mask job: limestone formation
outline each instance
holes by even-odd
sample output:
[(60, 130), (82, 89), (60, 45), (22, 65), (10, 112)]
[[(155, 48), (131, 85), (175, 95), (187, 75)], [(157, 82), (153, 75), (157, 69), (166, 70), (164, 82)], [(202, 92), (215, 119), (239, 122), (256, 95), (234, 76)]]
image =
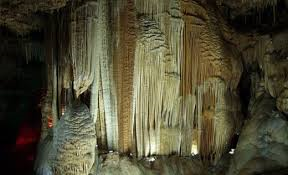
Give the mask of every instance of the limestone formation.
[(7, 26), (12, 30), (16, 32), (21, 35), (27, 34), (33, 30), (39, 30), (39, 29), (44, 27), (45, 23), (42, 17), (35, 14), (37, 12), (48, 12), (55, 9), (58, 9), (65, 6), (68, 0), (40, 0), (42, 1), (36, 0), (1, 0), (0, 3), (0, 23), (1, 27), (3, 25)]
[(170, 157), (148, 157), (144, 159), (138, 161), (130, 157), (123, 157), (115, 153), (109, 153), (109, 154), (102, 156), (102, 161), (98, 163), (100, 163), (98, 172), (96, 174), (124, 175), (153, 175), (159, 174), (176, 175), (208, 175), (209, 171), (204, 168), (199, 159), (194, 158), (183, 158), (174, 156)]
[[(169, 0), (169, 3), (139, 0), (135, 1), (128, 0), (110, 3), (114, 6), (111, 12), (108, 11), (109, 2), (99, 0), (82, 4), (73, 11), (64, 11), (63, 13), (71, 16), (71, 22), (67, 24), (71, 35), (66, 41), (70, 49), (62, 54), (59, 61), (69, 58), (67, 63), (72, 65), (72, 75), (73, 88), (76, 98), (89, 91), (91, 95), (90, 110), (96, 127), (98, 144), (101, 149), (119, 151), (123, 153), (134, 153), (139, 157), (154, 155), (168, 155), (174, 153), (178, 155), (187, 156), (194, 154), (200, 154), (203, 160), (215, 164), (228, 149), (230, 140), (235, 133), (239, 133), (242, 123), (241, 106), (237, 89), (243, 68), (240, 58), (242, 52), (245, 57), (245, 65), (256, 61), (263, 72), (265, 89), (269, 91), (272, 96), (279, 97), (277, 105), (280, 110), (285, 111), (285, 95), (279, 96), (280, 92), (269, 79), (276, 70), (272, 57), (272, 39), (267, 36), (250, 36), (242, 35), (231, 29), (213, 6), (201, 2)], [(57, 82), (60, 93), (63, 85), (60, 77)], [(52, 113), (58, 108), (52, 102)], [(61, 98), (57, 90), (58, 96), (53, 96), (53, 100)], [(276, 82), (282, 85), (282, 81)], [(58, 115), (55, 111), (53, 116)], [(248, 50), (249, 45), (252, 49)]]
[[(35, 165), (36, 174), (84, 175), (107, 174), (235, 174), (271, 173), (285, 171), (288, 166), (287, 160), (288, 70), (288, 33), (287, 28), (288, 2), (283, 0), (10, 0), (0, 0), (0, 30), (6, 31), (8, 36), (31, 34), (17, 38), (21, 46), (19, 49), (28, 64), (35, 60), (46, 64), (45, 91), (41, 104), (42, 121), (39, 151)], [(5, 41), (0, 47), (1, 54), (9, 45), (9, 41)]]
[(53, 136), (49, 135), (40, 143), (39, 148), (39, 152), (37, 160), (36, 168), (36, 172), (40, 175), (49, 174), (55, 174), (63, 175), (61, 174), (74, 175), (88, 175), (94, 163), (95, 157), (96, 139), (95, 127), (93, 124), (93, 120), (88, 109), (87, 105), (74, 103), (70, 108), (69, 106), (65, 114), (58, 122), (53, 131)]
[(275, 100), (274, 100), (266, 94), (264, 94), (257, 98), (255, 102), (251, 104), (250, 113), (251, 118), (247, 122), (242, 130), (236, 150), (235, 154), (232, 159), (231, 165), (228, 173), (229, 175), (252, 174), (261, 174), (271, 172), (276, 172), (287, 168), (288, 164), (288, 144), (287, 140), (288, 136), (288, 123), (284, 116), (280, 112), (276, 111), (275, 104)]
[[(116, 53), (113, 63), (116, 73), (117, 102), (110, 101), (110, 105), (117, 103), (118, 118), (119, 136), (120, 140), (119, 151), (124, 150), (135, 151), (139, 157), (143, 156), (165, 154), (176, 152), (180, 155), (189, 155), (200, 152), (207, 159), (218, 159), (227, 147), (226, 143), (236, 131), (234, 126), (240, 125), (238, 121), (240, 112), (239, 104), (231, 102), (238, 98), (235, 90), (239, 81), (242, 68), (235, 48), (228, 48), (224, 46), (225, 41), (221, 37), (220, 31), (213, 31), (217, 26), (217, 20), (213, 15), (213, 9), (202, 7), (197, 3), (171, 1), (167, 4), (159, 4), (154, 8), (150, 1), (145, 3), (138, 1), (134, 4), (128, 1), (132, 8), (136, 6), (136, 13), (142, 14), (136, 19), (130, 11), (128, 24), (134, 23), (138, 26), (136, 34), (131, 24), (131, 33), (126, 33), (127, 37), (136, 38), (129, 43), (123, 43), (125, 47), (135, 51), (134, 55), (128, 52), (129, 63), (121, 62), (122, 56)], [(106, 141), (109, 147), (110, 129), (105, 129), (114, 124), (107, 121), (110, 114), (106, 114), (105, 107), (108, 103), (103, 103), (104, 118), (97, 119), (102, 142), (98, 144), (105, 145)], [(216, 133), (218, 127), (225, 129), (225, 134)], [(216, 123), (213, 116), (216, 110), (218, 118)], [(121, 29), (121, 24), (116, 23), (116, 29)], [(116, 37), (116, 41), (119, 41), (120, 30)], [(215, 43), (207, 50), (208, 43)], [(129, 76), (133, 72), (133, 80), (125, 76)], [(191, 13), (199, 16), (198, 18), (192, 17)], [(216, 145), (209, 148), (203, 145)], [(189, 46), (191, 40), (196, 43)], [(121, 98), (127, 98), (124, 103)], [(96, 111), (101, 111), (101, 105)], [(114, 94), (113, 88), (109, 93)], [(208, 128), (203, 132), (201, 128)], [(127, 86), (127, 90), (121, 89)], [(226, 109), (222, 107), (229, 105)], [(170, 12), (165, 15), (165, 11)], [(116, 43), (116, 47), (121, 47)], [(128, 95), (123, 96), (123, 92)], [(209, 109), (206, 113), (205, 108)], [(205, 103), (209, 101), (212, 104)], [(185, 16), (182, 14), (190, 14)]]

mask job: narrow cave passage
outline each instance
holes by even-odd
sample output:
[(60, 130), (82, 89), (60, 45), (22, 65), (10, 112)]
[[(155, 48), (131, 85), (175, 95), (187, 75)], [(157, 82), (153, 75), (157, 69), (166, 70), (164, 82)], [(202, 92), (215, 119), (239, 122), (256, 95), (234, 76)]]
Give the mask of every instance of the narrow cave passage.
[[(249, 70), (246, 68), (245, 67), (242, 73), (240, 81), (238, 85), (239, 96), (240, 100), (239, 98), (241, 104), (242, 118), (243, 121), (247, 120), (248, 116), (249, 108), (248, 110), (250, 100), (251, 98), (251, 70)], [(229, 151), (230, 149), (230, 154), (233, 154), (235, 149), (236, 149), (239, 138), (239, 137), (243, 124), (242, 125), (238, 130), (232, 137), (230, 144)]]

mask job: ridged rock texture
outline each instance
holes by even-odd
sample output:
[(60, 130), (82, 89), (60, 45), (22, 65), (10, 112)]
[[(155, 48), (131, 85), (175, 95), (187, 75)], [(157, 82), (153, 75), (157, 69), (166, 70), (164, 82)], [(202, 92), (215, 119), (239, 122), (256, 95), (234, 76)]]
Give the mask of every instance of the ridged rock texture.
[(217, 18), (217, 12), (210, 6), (204, 6), (198, 2), (172, 0), (156, 3), (152, 1), (133, 0), (113, 1), (98, 0), (78, 5), (76, 2), (72, 7), (63, 9), (60, 13), (60, 17), (54, 16), (58, 20), (47, 29), (47, 54), (49, 89), (52, 93), (51, 112), (54, 124), (57, 125), (57, 121), (61, 115), (61, 108), (69, 103), (63, 96), (69, 96), (66, 90), (73, 89), (73, 98), (82, 98), (88, 91), (90, 95), (90, 111), (96, 127), (98, 144), (100, 148), (128, 153), (133, 152), (139, 157), (153, 155), (168, 155), (174, 153), (178, 155), (187, 156), (200, 153), (204, 160), (216, 163), (227, 148), (231, 138), (241, 124), (241, 107), (236, 89), (239, 82), (242, 70), (239, 53), (235, 47), (228, 45), (223, 36), (222, 25), (222, 18)]
[(288, 89), (287, 80), (288, 73), (287, 66), (288, 68), (287, 51), (287, 31), (281, 31), (273, 34), (272, 36), (268, 35), (262, 35), (258, 36), (254, 44), (254, 49), (250, 49), (248, 48), (243, 50), (244, 56), (244, 60), (247, 65), (251, 65), (256, 62), (260, 69), (262, 74), (259, 74), (253, 78), (255, 82), (258, 78), (259, 83), (256, 82), (253, 84), (257, 87), (253, 87), (254, 91), (253, 92), (252, 97), (256, 98), (261, 91), (265, 91), (273, 97), (277, 99), (276, 103), (278, 110), (282, 112), (287, 113), (287, 87)]
[(285, 173), (285, 169), (288, 165), (288, 123), (283, 114), (275, 110), (275, 101), (268, 94), (263, 94), (256, 99), (250, 106), (250, 111), (251, 119), (248, 120), (241, 133), (235, 154), (232, 159), (230, 168), (228, 173), (229, 175), (256, 174), (261, 174), (265, 172), (270, 172), (271, 174), (278, 171), (280, 174)]
[(95, 127), (93, 123), (93, 119), (90, 114), (88, 107), (84, 104), (74, 103), (73, 105), (68, 107), (65, 114), (61, 118), (57, 123), (54, 130), (40, 143), (39, 148), (39, 153), (36, 162), (35, 167), (37, 174), (42, 175), (46, 174), (61, 175), (65, 174), (68, 175), (87, 175), (90, 171), (94, 163), (95, 157), (96, 138), (96, 134)]
[(8, 27), (13, 31), (21, 35), (27, 34), (33, 30), (37, 30), (40, 28), (44, 27), (45, 23), (42, 17), (35, 14), (37, 12), (48, 12), (55, 9), (58, 9), (65, 6), (68, 0), (40, 0), (42, 1), (36, 0), (1, 0), (0, 3), (0, 26), (4, 25)]
[[(287, 116), (284, 114), (287, 114), (287, 66), (287, 48), (285, 36), (288, 34), (284, 31), (279, 31), (271, 35), (258, 35), (250, 42), (250, 46), (244, 48), (243, 52), (243, 56), (246, 66), (251, 67), (252, 71), (250, 75), (251, 85), (251, 97), (249, 103), (248, 114), (248, 118), (244, 126), (241, 131), (240, 137), (236, 149), (235, 154), (232, 159), (228, 174), (274, 174), (287, 174), (287, 169), (288, 165), (287, 158), (288, 153), (287, 140), (288, 127)], [(256, 68), (252, 67), (256, 64)]]
[[(44, 32), (45, 61), (47, 65), (47, 92), (42, 104), (42, 133), (39, 157), (36, 164), (36, 169), (43, 174), (46, 170), (55, 174), (88, 174), (99, 170), (103, 174), (110, 173), (111, 168), (122, 173), (134, 171), (139, 174), (149, 170), (141, 168), (142, 165), (110, 154), (98, 165), (95, 158), (96, 141), (98, 150), (113, 151), (126, 155), (131, 154), (138, 158), (167, 155), (186, 156), (199, 155), (198, 160), (186, 166), (194, 169), (186, 172), (184, 161), (180, 160), (178, 172), (185, 171), (181, 174), (206, 174), (202, 165), (216, 165), (223, 155), (227, 154), (233, 135), (241, 133), (240, 139), (229, 170), (230, 174), (252, 173), (252, 165), (256, 164), (259, 168), (256, 172), (268, 171), (288, 166), (286, 158), (281, 156), (287, 154), (287, 134), (283, 131), (287, 131), (288, 93), (287, 77), (288, 72), (287, 49), (287, 31), (280, 31), (271, 35), (255, 33), (241, 34), (232, 29), (221, 16), (214, 2), (183, 0), (89, 0), (71, 2), (61, 9), (50, 14)], [(245, 123), (239, 93), (239, 83), (244, 69), (251, 69), (249, 77), (251, 85), (251, 94), (249, 114)], [(177, 158), (166, 164), (159, 161), (154, 164), (159, 170), (176, 174), (174, 161), (178, 166)], [(275, 6), (276, 1), (252, 0), (243, 1), (239, 4), (260, 7)], [(283, 153), (270, 166), (265, 166), (269, 161), (270, 149), (274, 152), (274, 145), (277, 149), (273, 154)], [(276, 126), (281, 125), (281, 136), (277, 138), (266, 136), (265, 132), (277, 130)], [(28, 62), (31, 55), (40, 55), (37, 49), (32, 49), (27, 45), (27, 54)], [(216, 1), (233, 7), (234, 2), (222, 1)], [(74, 101), (81, 101), (87, 105), (72, 105)], [(269, 142), (273, 139), (277, 142), (281, 142), (280, 146)], [(258, 136), (265, 139), (259, 141)], [(241, 127), (245, 124), (242, 132)]]
[(161, 174), (172, 175), (208, 175), (208, 171), (204, 168), (200, 161), (196, 159), (173, 156), (169, 157), (157, 157), (159, 158), (149, 157), (144, 159), (140, 161), (132, 158), (127, 157), (123, 157), (116, 153), (111, 153), (101, 156), (100, 155), (99, 167), (98, 171), (94, 175), (98, 174), (121, 175), (148, 175), (146, 174), (153, 175)]

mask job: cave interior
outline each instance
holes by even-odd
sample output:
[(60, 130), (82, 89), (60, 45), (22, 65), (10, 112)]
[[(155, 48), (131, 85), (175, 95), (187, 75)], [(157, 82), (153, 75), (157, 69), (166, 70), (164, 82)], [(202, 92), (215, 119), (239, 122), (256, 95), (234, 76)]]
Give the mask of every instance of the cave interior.
[(100, 174), (123, 175), (248, 175), (288, 175), (288, 0), (0, 0), (0, 102), (0, 163), (3, 171), (9, 174), (38, 175), (96, 175)]

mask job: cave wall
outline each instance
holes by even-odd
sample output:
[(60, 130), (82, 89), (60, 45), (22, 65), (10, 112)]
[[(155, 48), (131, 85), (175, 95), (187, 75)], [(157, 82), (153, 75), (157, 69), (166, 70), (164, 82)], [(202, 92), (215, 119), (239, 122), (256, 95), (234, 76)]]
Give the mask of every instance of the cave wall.
[[(237, 32), (229, 26), (212, 4), (203, 2), (179, 1), (170, 0), (169, 3), (149, 1), (103, 1), (99, 0), (75, 5), (70, 9), (64, 9), (50, 20), (54, 23), (47, 31), (49, 41), (46, 46), (47, 50), (46, 58), (51, 72), (48, 76), (50, 83), (50, 96), (46, 97), (53, 100), (49, 103), (54, 127), (61, 116), (62, 105), (69, 105), (70, 101), (64, 101), (63, 96), (70, 96), (75, 99), (80, 99), (88, 93), (91, 99), (86, 102), (90, 107), (91, 116), (96, 126), (97, 143), (100, 149), (118, 151), (122, 153), (132, 153), (139, 157), (155, 155), (167, 155), (174, 154), (185, 156), (200, 154), (202, 160), (215, 165), (220, 159), (222, 155), (228, 152), (229, 144), (233, 136), (240, 133), (243, 121), (238, 86), (244, 66), (256, 64), (260, 70), (259, 84), (252, 84), (260, 87), (264, 81), (264, 93), (268, 93), (273, 97), (277, 98), (277, 108), (285, 113), (285, 98), (282, 91), (285, 80), (279, 81), (271, 76), (281, 78), (286, 76), (286, 62), (273, 62), (272, 38), (268, 35), (258, 34), (242, 34)], [(73, 94), (65, 93), (70, 90)], [(273, 36), (276, 41), (278, 36)]]
[(236, 131), (241, 125), (241, 107), (236, 89), (240, 79), (242, 68), (239, 52), (236, 47), (228, 44), (220, 27), (229, 30), (224, 21), (213, 7), (196, 2), (178, 1), (171, 0), (167, 3), (144, 1), (127, 1), (119, 2), (97, 1), (88, 2), (76, 7), (74, 11), (64, 9), (61, 14), (67, 18), (61, 18), (47, 30), (50, 41), (47, 44), (47, 59), (50, 72), (48, 78), (51, 95), (48, 99), (52, 98), (51, 107), (51, 114), (56, 125), (62, 100), (62, 95), (68, 88), (73, 89), (76, 99), (87, 91), (91, 93), (90, 108), (92, 116), (96, 125), (98, 145), (103, 148), (127, 153), (132, 152), (139, 156), (176, 154), (185, 156), (200, 153), (205, 160), (218, 160), (229, 145), (227, 144)]
[[(272, 146), (261, 147), (262, 143), (250, 150), (245, 145), (253, 145), (256, 141), (248, 138), (263, 134), (257, 123), (259, 119), (258, 115), (273, 121), (275, 117), (274, 110), (281, 115), (284, 131), (287, 129), (287, 87), (287, 30), (280, 20), (276, 19), (284, 10), (277, 12), (285, 1), (274, 1), (259, 0), (249, 1), (161, 0), (157, 1), (149, 0), (92, 0), (90, 1), (46, 1), (39, 5), (33, 1), (1, 2), (1, 9), (12, 5), (16, 6), (15, 10), (20, 12), (18, 19), (8, 14), (4, 21), (0, 17), (0, 22), (20, 34), (24, 34), (35, 28), (42, 29), (44, 34), (43, 51), (38, 50), (39, 45), (34, 43), (25, 45), (27, 62), (33, 58), (41, 58), (47, 65), (47, 93), (41, 104), (42, 108), (42, 129), (41, 140), (55, 156), (47, 156), (48, 152), (41, 153), (36, 168), (44, 164), (39, 174), (45, 173), (48, 165), (48, 172), (78, 174), (76, 173), (88, 174), (94, 160), (93, 156), (86, 155), (96, 143), (82, 149), (69, 147), (73, 143), (82, 144), (76, 139), (80, 136), (73, 129), (85, 130), (82, 121), (72, 122), (71, 127), (65, 118), (73, 117), (69, 111), (73, 110), (72, 101), (81, 101), (89, 107), (90, 114), (85, 114), (90, 127), (95, 127), (96, 141), (99, 150), (110, 151), (134, 155), (139, 158), (157, 155), (199, 156), (199, 160), (208, 165), (216, 165), (228, 153), (232, 137), (240, 134), (239, 147), (231, 161), (230, 174), (254, 173), (252, 165), (256, 164), (255, 172), (274, 170), (287, 167), (287, 161), (264, 167), (270, 162), (264, 152)], [(241, 104), (240, 87), (240, 79), (245, 88), (251, 88), (247, 104)], [(246, 18), (239, 26), (244, 25), (245, 32), (232, 28), (228, 21), (240, 22), (234, 15)], [(69, 134), (68, 129), (77, 136), (66, 139), (57, 138), (61, 129)], [(261, 24), (260, 16), (268, 10), (274, 17), (266, 20), (267, 24)], [(36, 15), (38, 20), (45, 19), (44, 23), (33, 22), (32, 26), (26, 16)], [(263, 98), (267, 96), (270, 106), (253, 105)], [(253, 24), (253, 20), (247, 20), (245, 15), (253, 16), (255, 11), (257, 18), (257, 24)], [(75, 163), (70, 160), (80, 155), (85, 160)], [(285, 143), (279, 150), (284, 156), (287, 152)], [(249, 155), (251, 159), (246, 158), (252, 149), (258, 153)], [(16, 21), (4, 22), (9, 17), (17, 19)], [(35, 3), (36, 10), (31, 10), (31, 3)], [(31, 11), (29, 12), (19, 10), (20, 6)], [(261, 113), (253, 110), (263, 109), (268, 110)], [(257, 29), (246, 28), (249, 24)], [(245, 85), (244, 79), (249, 80), (249, 84)], [(244, 111), (242, 105), (250, 107)], [(29, 24), (23, 26), (23, 21)], [(253, 134), (251, 129), (257, 129)], [(282, 155), (277, 158), (282, 160)]]

